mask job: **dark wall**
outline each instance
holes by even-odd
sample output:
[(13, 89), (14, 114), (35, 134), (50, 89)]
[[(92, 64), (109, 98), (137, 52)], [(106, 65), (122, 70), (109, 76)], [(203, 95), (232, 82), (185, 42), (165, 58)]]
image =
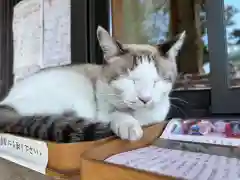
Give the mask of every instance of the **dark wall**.
[(170, 111), (168, 115), (168, 118), (179, 117), (183, 118), (198, 117), (207, 117), (212, 116), (211, 111), (211, 90), (192, 90), (190, 91), (173, 91), (171, 94), (171, 103), (172, 103)]
[(89, 61), (94, 63), (101, 64), (103, 63), (103, 57), (102, 52), (100, 48), (97, 40), (96, 31), (98, 25), (100, 25), (106, 29), (107, 30), (109, 30), (109, 0), (87, 0), (88, 4), (88, 30), (89, 54)]

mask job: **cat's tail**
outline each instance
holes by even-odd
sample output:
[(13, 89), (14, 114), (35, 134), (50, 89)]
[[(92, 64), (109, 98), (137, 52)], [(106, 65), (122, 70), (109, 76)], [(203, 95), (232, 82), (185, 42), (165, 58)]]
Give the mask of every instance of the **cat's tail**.
[(5, 107), (1, 106), (0, 109), (0, 128), (3, 133), (8, 133), (12, 134), (26, 137), (30, 137), (42, 140), (52, 141), (64, 143), (68, 143), (84, 141), (90, 141), (97, 140), (108, 137), (113, 135), (112, 131), (111, 131), (109, 123), (95, 123), (85, 119), (70, 115), (46, 115), (26, 116), (22, 116), (17, 113), (13, 108), (6, 106)]

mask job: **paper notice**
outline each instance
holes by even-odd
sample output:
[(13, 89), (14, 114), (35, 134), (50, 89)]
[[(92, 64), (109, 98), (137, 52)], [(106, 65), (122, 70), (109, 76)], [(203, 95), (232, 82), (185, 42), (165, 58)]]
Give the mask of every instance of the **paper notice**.
[(70, 20), (71, 12), (71, 1), (69, 0), (50, 0), (52, 1), (47, 0), (43, 0), (44, 4), (44, 24), (43, 28), (44, 32), (43, 42), (44, 40), (43, 49), (43, 58), (41, 62), (41, 67), (44, 68), (53, 66), (57, 66), (69, 64), (71, 63), (71, 46), (70, 48), (71, 40), (70, 36), (71, 32), (71, 18)]
[(110, 157), (105, 160), (110, 163), (117, 164), (139, 169), (155, 173), (187, 179), (194, 180), (240, 180), (240, 164), (240, 160), (233, 158), (229, 158), (222, 156), (211, 155), (207, 154), (176, 150), (161, 148), (154, 146), (151, 146), (115, 155)]
[(39, 141), (25, 138), (11, 135), (9, 134), (0, 134), (0, 157), (8, 160), (20, 165), (44, 174), (46, 173), (46, 169), (48, 161), (48, 148), (46, 143), (42, 141)]
[(14, 66), (13, 70), (15, 81), (22, 79), (35, 73), (39, 71), (44, 68), (50, 67), (71, 64), (71, 18), (70, 20), (71, 12), (71, 0), (25, 0), (18, 3), (14, 8), (13, 26), (14, 46)]
[(37, 0), (25, 0), (18, 3), (14, 8), (13, 22), (14, 56), (13, 71), (15, 78), (15, 80), (20, 79), (36, 72), (40, 70), (39, 62), (42, 58), (41, 38), (43, 29), (41, 21), (40, 11), (41, 7), (41, 1)]

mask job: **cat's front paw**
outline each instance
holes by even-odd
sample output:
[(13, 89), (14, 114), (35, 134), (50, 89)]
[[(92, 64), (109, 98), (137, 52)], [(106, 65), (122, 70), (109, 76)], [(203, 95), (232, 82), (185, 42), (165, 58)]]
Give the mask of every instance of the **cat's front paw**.
[(142, 128), (139, 123), (135, 119), (131, 118), (123, 120), (123, 119), (116, 121), (112, 121), (111, 124), (111, 128), (115, 134), (121, 138), (121, 139), (126, 140), (135, 141), (141, 139), (143, 135), (143, 131)]

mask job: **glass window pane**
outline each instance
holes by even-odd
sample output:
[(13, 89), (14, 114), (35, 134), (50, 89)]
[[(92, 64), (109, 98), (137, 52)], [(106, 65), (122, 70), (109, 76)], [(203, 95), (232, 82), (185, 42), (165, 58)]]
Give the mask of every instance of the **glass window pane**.
[(239, 87), (240, 83), (240, 71), (239, 73), (240, 67), (240, 1), (232, 0), (224, 0), (224, 4), (225, 8), (224, 9), (225, 17), (226, 37), (227, 42), (228, 62), (228, 71), (231, 84), (232, 87)]
[[(157, 43), (161, 40), (166, 39), (169, 31), (169, 18), (168, 14), (169, 6), (169, 0), (133, 0), (135, 1), (129, 0), (112, 0), (112, 6), (113, 10), (111, 20), (112, 18), (113, 23), (113, 34), (118, 36), (123, 43)], [(118, 29), (114, 29), (117, 25)], [(121, 27), (119, 27), (121, 23)]]

